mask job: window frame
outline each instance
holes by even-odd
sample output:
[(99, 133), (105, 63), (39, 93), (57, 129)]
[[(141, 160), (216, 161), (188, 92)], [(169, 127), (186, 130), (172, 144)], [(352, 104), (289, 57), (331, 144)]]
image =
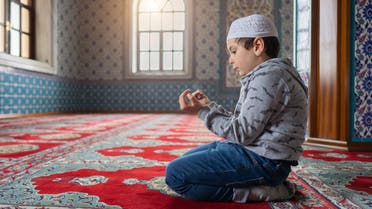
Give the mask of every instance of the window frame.
[[(34, 37), (33, 24), (34, 8), (33, 4), (33, 0), (30, 5), (23, 4), (21, 0), (4, 0), (5, 5), (5, 9), (4, 14), (5, 14), (6, 30), (5, 28), (6, 33), (4, 43), (5, 46), (4, 51), (5, 52), (12, 55), (29, 59), (34, 57), (34, 50), (33, 41)], [(12, 18), (12, 9), (13, 9), (12, 5), (13, 3), (18, 6), (19, 17), (18, 28), (16, 28), (11, 24)], [(18, 39), (18, 50), (17, 48), (18, 55), (12, 53), (13, 49), (12, 42), (12, 33), (14, 32), (19, 35)], [(23, 10), (27, 10), (29, 14), (28, 23), (28, 31), (23, 30)], [(22, 36), (24, 35), (28, 36), (29, 40), (29, 44), (24, 44)], [(28, 50), (25, 56), (23, 49), (24, 45), (27, 45)]]
[[(308, 81), (311, 69), (310, 65), (311, 63), (311, 21), (311, 0), (302, 0), (300, 5), (299, 0), (295, 0), (293, 3), (294, 26), (293, 29), (294, 30), (293, 37), (293, 62), (301, 76), (305, 76), (304, 82), (308, 86)], [(307, 44), (308, 45), (304, 46), (304, 37), (306, 37)], [(307, 60), (304, 60), (303, 57), (307, 57)], [(304, 23), (307, 19), (308, 23)], [(307, 25), (309, 27), (303, 27)], [(305, 5), (304, 3), (308, 3)]]
[[(51, 74), (56, 74), (56, 45), (55, 30), (56, 20), (55, 15), (53, 15), (56, 10), (56, 4), (55, 0), (50, 0), (52, 1), (47, 1), (51, 4), (45, 4), (45, 2), (38, 1), (34, 1), (34, 6), (35, 10), (34, 15), (34, 23), (31, 23), (30, 27), (34, 27), (31, 30), (35, 33), (34, 38), (34, 43), (32, 44), (34, 48), (34, 57), (30, 58), (26, 58), (19, 56), (12, 55), (6, 52), (0, 52), (0, 66), (32, 71)], [(48, 15), (50, 19), (46, 18)]]
[[(124, 48), (125, 62), (127, 63), (124, 75), (128, 79), (192, 79), (193, 59), (192, 54), (193, 44), (192, 33), (193, 29), (192, 20), (193, 0), (184, 0), (185, 8), (185, 19), (184, 42), (184, 57), (183, 61), (184, 71), (178, 71), (174, 70), (170, 71), (166, 71), (162, 70), (158, 71), (141, 71), (137, 70), (137, 65), (136, 60), (138, 60), (137, 54), (139, 53), (139, 46), (137, 38), (137, 26), (136, 24), (138, 16), (138, 4), (140, 0), (129, 0), (125, 6), (128, 15), (126, 16), (124, 29), (125, 28), (131, 29), (126, 31), (125, 36), (126, 36)], [(134, 71), (133, 68), (136, 68)]]

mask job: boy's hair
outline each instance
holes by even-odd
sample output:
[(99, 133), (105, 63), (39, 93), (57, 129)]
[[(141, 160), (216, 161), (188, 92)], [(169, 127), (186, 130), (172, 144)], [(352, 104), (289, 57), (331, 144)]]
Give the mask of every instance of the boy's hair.
[[(270, 36), (272, 37), (263, 37), (265, 48), (265, 53), (271, 58), (277, 58), (280, 50), (280, 44), (278, 38), (276, 37)], [(247, 49), (251, 49), (249, 48), (253, 47), (253, 42), (255, 38), (238, 38), (237, 42), (240, 44), (242, 42), (244, 42), (243, 46)]]

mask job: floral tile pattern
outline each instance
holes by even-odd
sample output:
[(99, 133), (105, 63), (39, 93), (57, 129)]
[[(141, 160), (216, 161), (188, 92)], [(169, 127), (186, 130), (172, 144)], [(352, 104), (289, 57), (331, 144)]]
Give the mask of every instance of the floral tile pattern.
[(355, 0), (355, 13), (354, 48), (354, 90), (353, 94), (354, 98), (354, 105), (353, 138), (357, 141), (368, 141), (372, 142), (372, 1), (367, 1)]

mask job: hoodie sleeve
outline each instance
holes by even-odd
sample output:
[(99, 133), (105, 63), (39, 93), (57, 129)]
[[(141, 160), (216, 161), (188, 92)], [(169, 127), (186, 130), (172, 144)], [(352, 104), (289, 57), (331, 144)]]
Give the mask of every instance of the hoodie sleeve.
[(243, 90), (241, 91), (240, 100), (242, 102), (239, 115), (235, 115), (225, 110), (221, 106), (214, 103), (207, 107), (202, 108), (199, 112), (199, 117), (205, 121), (206, 127), (214, 133), (230, 141), (246, 145), (248, 145), (254, 141), (257, 137), (263, 133), (266, 126), (270, 123), (270, 119), (283, 110), (289, 99), (289, 89), (284, 80), (280, 78), (279, 74), (271, 72), (262, 72), (255, 74), (251, 81), (245, 86), (242, 86)]

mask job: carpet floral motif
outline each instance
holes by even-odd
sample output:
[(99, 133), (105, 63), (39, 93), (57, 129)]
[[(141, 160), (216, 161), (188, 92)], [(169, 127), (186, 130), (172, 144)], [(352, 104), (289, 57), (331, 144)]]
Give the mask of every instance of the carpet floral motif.
[[(254, 203), (247, 204), (198, 202), (184, 199), (167, 187), (164, 176), (167, 163), (180, 156), (191, 148), (220, 138), (205, 129), (202, 122), (194, 115), (166, 114), (89, 114), (91, 115), (50, 116), (20, 120), (2, 120), (0, 124), (7, 128), (0, 129), (0, 150), (7, 150), (0, 152), (0, 208), (37, 208), (44, 207), (83, 208), (168, 209), (175, 208), (180, 209), (199, 208), (203, 209), (216, 208), (220, 209), (269, 208), (363, 208), (372, 207), (372, 196), (371, 191), (372, 153), (351, 153), (343, 151), (319, 149), (307, 147), (299, 166), (294, 167), (289, 179), (298, 185), (298, 191), (293, 199), (284, 202)], [(50, 133), (59, 136), (70, 136), (49, 138), (41, 137)], [(97, 129), (88, 127), (101, 127)]]

